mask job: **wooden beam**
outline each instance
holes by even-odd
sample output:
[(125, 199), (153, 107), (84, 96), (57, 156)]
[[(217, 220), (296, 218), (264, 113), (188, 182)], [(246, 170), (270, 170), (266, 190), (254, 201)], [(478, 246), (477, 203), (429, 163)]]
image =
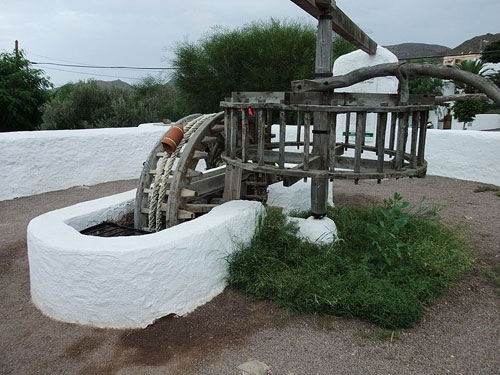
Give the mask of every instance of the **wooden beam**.
[(484, 93), (498, 104), (500, 104), (500, 88), (491, 81), (485, 78), (473, 73), (461, 70), (457, 68), (440, 65), (412, 63), (386, 63), (368, 67), (364, 67), (350, 72), (344, 75), (312, 80), (304, 80), (292, 81), (292, 90), (297, 92), (318, 91), (328, 91), (336, 88), (347, 87), (365, 80), (378, 77), (395, 76), (402, 74), (406, 77), (421, 76), (425, 76), (443, 79), (447, 79), (461, 82), (474, 87)]
[(317, 19), (324, 14), (332, 16), (332, 28), (336, 33), (362, 50), (371, 55), (376, 54), (377, 44), (351, 20), (341, 9), (337, 7), (335, 1), (321, 0), (291, 0), (309, 14)]

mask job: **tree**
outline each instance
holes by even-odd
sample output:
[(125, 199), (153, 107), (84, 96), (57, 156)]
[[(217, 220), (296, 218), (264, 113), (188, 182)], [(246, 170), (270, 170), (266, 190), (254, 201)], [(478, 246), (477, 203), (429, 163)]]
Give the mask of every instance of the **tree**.
[(50, 95), (49, 89), (53, 86), (49, 80), (43, 76), (42, 70), (32, 68), (30, 61), (25, 58), (22, 50), (16, 53), (0, 53), (0, 131), (4, 132), (9, 131), (32, 130), (36, 129), (40, 124), (42, 120), (41, 106), (49, 99)]
[[(485, 67), (485, 62), (478, 60), (465, 60), (455, 65), (455, 67), (461, 70), (476, 74), (480, 76), (485, 77), (487, 73), (491, 71), (491, 69)], [(456, 81), (456, 86), (463, 89), (466, 94), (472, 93), (476, 93), (479, 91), (469, 85), (464, 84)]]
[(229, 96), (232, 91), (265, 91), (272, 90), (279, 91), (290, 90), (290, 81), (297, 79), (314, 77), (314, 69), (316, 30), (311, 26), (294, 21), (280, 21), (272, 19), (268, 22), (256, 22), (231, 31), (226, 29), (217, 28), (197, 43), (183, 42), (176, 47), (173, 65), (177, 70), (173, 77), (181, 98), (186, 113), (201, 112), (214, 112), (218, 110), (220, 101)]
[(495, 63), (499, 63), (500, 61), (500, 38), (499, 40), (489, 43), (484, 49), (481, 59), (484, 62)]
[(136, 126), (141, 123), (160, 121), (168, 117), (172, 118), (176, 116), (173, 108), (174, 104), (174, 92), (170, 85), (164, 83), (160, 78), (147, 77), (129, 89), (125, 89), (117, 87), (107, 88), (102, 88), (93, 80), (83, 81), (67, 84), (57, 89), (56, 93), (52, 99), (44, 105), (42, 129), (71, 129), (109, 127), (127, 127)]
[(483, 112), (487, 106), (487, 102), (483, 100), (478, 99), (469, 100), (459, 101), (455, 102), (452, 107), (453, 117), (459, 121), (463, 123), (463, 128), (465, 131), (467, 122), (472, 122), (477, 114)]

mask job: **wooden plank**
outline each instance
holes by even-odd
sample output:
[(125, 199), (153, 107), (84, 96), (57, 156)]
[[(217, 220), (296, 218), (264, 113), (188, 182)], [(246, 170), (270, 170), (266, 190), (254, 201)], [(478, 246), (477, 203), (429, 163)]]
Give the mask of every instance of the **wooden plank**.
[(243, 162), (247, 162), (248, 158), (247, 158), (248, 138), (247, 131), (248, 133), (248, 118), (245, 110), (241, 110), (242, 118), (242, 158)]
[(317, 19), (323, 14), (327, 14), (332, 16), (332, 27), (335, 32), (345, 39), (352, 43), (359, 48), (371, 55), (376, 53), (377, 44), (365, 33), (348, 17), (336, 5), (334, 1), (315, 0), (291, 0), (298, 6)]
[(393, 112), (391, 114), (391, 123), (389, 141), (389, 149), (394, 150), (395, 142), (395, 135), (397, 120), (397, 113)]
[(194, 151), (192, 158), (196, 160), (203, 159), (207, 158), (208, 157), (208, 153), (203, 151), (195, 150), (197, 151)]
[(226, 168), (224, 189), (223, 198), (226, 201), (235, 200), (240, 199), (241, 194), (242, 176), (242, 168), (236, 167), (231, 165), (227, 165)]
[(398, 125), (397, 140), (397, 145), (395, 159), (395, 166), (397, 171), (401, 171), (404, 163), (404, 156), (406, 144), (405, 139), (408, 127), (409, 115), (408, 111), (405, 113), (399, 113)]
[(230, 122), (230, 150), (229, 154), (233, 159), (236, 155), (237, 143), (237, 131), (238, 121), (237, 110), (233, 108), (231, 111)]
[(289, 93), (285, 92), (276, 91), (254, 92), (250, 92), (245, 91), (241, 92), (233, 92), (231, 98), (233, 102), (259, 103), (263, 102), (272, 103), (282, 103), (286, 100)]
[(363, 138), (364, 138), (366, 129), (366, 113), (362, 112), (357, 113), (356, 120), (356, 134), (355, 145), (354, 168), (354, 172), (359, 174), (361, 166), (361, 158)]
[(418, 130), (420, 119), (420, 112), (413, 112), (412, 114), (411, 135), (411, 143), (410, 152), (411, 156), (410, 161), (410, 168), (416, 169), (417, 165), (417, 146)]
[[(180, 198), (193, 198), (198, 197), (198, 192), (190, 189), (188, 189), (182, 188), (180, 192)], [(152, 193), (152, 189), (148, 188), (146, 188), (142, 191), (146, 194), (150, 194)], [(170, 193), (169, 189), (168, 191), (167, 189), (166, 195), (169, 195)]]
[(351, 112), (368, 112), (372, 113), (389, 112), (402, 112), (433, 109), (436, 107), (432, 105), (418, 105), (396, 106), (334, 106), (319, 104), (321, 105), (311, 104), (286, 104), (264, 103), (258, 103), (254, 105), (250, 105), (246, 103), (242, 103), (220, 102), (220, 106), (224, 108), (253, 108), (257, 110), (260, 109), (269, 109), (295, 111), (324, 112), (344, 113)]
[(377, 115), (377, 172), (382, 173), (384, 169), (385, 143), (386, 127), (387, 123), (387, 119), (388, 113), (381, 113)]
[[(345, 132), (345, 137), (344, 142), (346, 145), (349, 144), (350, 123), (351, 119), (351, 113), (349, 112), (347, 113), (346, 114)], [(347, 150), (347, 147), (344, 149)]]
[(297, 131), (296, 135), (297, 149), (301, 148), (300, 147), (301, 137), (301, 112), (299, 111), (297, 111)]
[[(302, 177), (298, 177), (284, 176), (283, 179), (283, 186), (288, 187), (292, 186), (294, 184), (302, 179)], [(318, 169), (320, 166), (321, 161), (321, 157), (317, 155), (315, 155), (310, 158), (309, 163), (309, 167), (312, 169)], [(290, 169), (299, 170), (303, 169), (304, 165), (303, 163), (300, 163)]]
[(279, 157), (278, 164), (280, 168), (284, 168), (285, 160), (285, 153), (286, 131), (286, 115), (285, 111), (281, 110), (280, 113), (279, 134)]
[(226, 108), (224, 112), (224, 122), (225, 142), (225, 153), (226, 155), (230, 155), (230, 129), (231, 131), (230, 125), (230, 121), (231, 113), (232, 109), (228, 108)]
[(210, 145), (217, 142), (217, 137), (209, 136), (205, 136), (201, 142), (202, 144), (206, 145)]
[(186, 204), (186, 207), (185, 205), (186, 210), (195, 213), (207, 213), (211, 211), (211, 210), (219, 205), (215, 204)]
[(315, 74), (316, 78), (328, 76), (332, 76), (332, 49), (333, 43), (332, 21), (331, 17), (319, 17), (318, 26), (316, 36), (316, 44), (315, 67)]
[(272, 130), (272, 109), (268, 109), (266, 110), (265, 123), (266, 123), (265, 130), (265, 134), (266, 134), (265, 138), (266, 142), (270, 142), (273, 137)]
[(424, 159), (425, 148), (426, 136), (427, 128), (428, 112), (426, 111), (422, 111), (420, 117), (420, 121), (419, 138), (418, 147), (417, 166), (421, 166), (424, 165), (425, 160)]
[(330, 113), (328, 114), (329, 134), (329, 167), (330, 171), (334, 171), (335, 169), (335, 157), (336, 137), (337, 115), (338, 114)]
[(257, 116), (258, 138), (258, 152), (257, 157), (259, 166), (260, 165), (264, 165), (264, 157), (265, 135), (265, 129), (264, 114), (264, 110), (262, 109), (258, 109), (257, 112)]
[(309, 168), (309, 157), (310, 149), (309, 151), (310, 145), (310, 136), (311, 116), (310, 112), (306, 112), (304, 115), (304, 151), (303, 164), (304, 164), (303, 168), (306, 172)]
[(195, 213), (187, 211), (188, 210), (179, 209), (177, 214), (177, 218), (180, 220), (185, 220), (194, 219), (195, 217)]

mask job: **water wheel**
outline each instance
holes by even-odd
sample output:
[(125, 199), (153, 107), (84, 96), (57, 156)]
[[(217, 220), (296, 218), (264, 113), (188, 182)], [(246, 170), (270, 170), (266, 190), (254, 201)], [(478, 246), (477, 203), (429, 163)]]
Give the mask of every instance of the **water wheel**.
[[(204, 121), (191, 136), (180, 152), (169, 175), (166, 179), (166, 195), (160, 206), (162, 213), (162, 223), (161, 228), (167, 228), (186, 220), (194, 219), (197, 215), (209, 211), (220, 202), (224, 186), (225, 166), (218, 166), (221, 162), (220, 156), (224, 147), (223, 135), (224, 127), (222, 123), (223, 111)], [(153, 192), (153, 187), (160, 161), (165, 156), (160, 139), (155, 146), (144, 165), (138, 185), (134, 218), (134, 226), (139, 229), (149, 229), (150, 202)], [(202, 115), (196, 114), (185, 117), (176, 123), (185, 125)], [(204, 162), (207, 171), (199, 171), (203, 166)]]

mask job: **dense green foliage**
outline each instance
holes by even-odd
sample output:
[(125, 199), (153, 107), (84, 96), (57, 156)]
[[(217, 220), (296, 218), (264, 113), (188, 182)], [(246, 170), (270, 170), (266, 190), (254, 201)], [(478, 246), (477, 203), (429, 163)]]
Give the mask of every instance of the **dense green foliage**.
[(481, 59), (483, 62), (498, 63), (500, 62), (500, 40), (498, 40), (488, 44), (484, 49)]
[(255, 22), (234, 30), (218, 28), (197, 43), (184, 42), (176, 47), (173, 66), (177, 68), (174, 78), (183, 100), (185, 110), (190, 113), (197, 112), (214, 112), (218, 110), (220, 101), (229, 96), (234, 91), (255, 91), (290, 90), (290, 81), (303, 78), (312, 78), (314, 74), (315, 42), (315, 28), (293, 21), (282, 21), (272, 20), (268, 22)]
[(465, 128), (465, 123), (472, 122), (477, 114), (482, 113), (489, 107), (487, 101), (479, 99), (472, 99), (474, 100), (456, 101), (451, 108), (453, 113), (453, 117), (464, 124), (464, 130)]
[(72, 129), (106, 127), (119, 127), (136, 126), (141, 123), (160, 121), (165, 118), (177, 116), (173, 109), (174, 97), (173, 89), (159, 80), (152, 77), (148, 77), (130, 89), (113, 87), (109, 88), (100, 88), (94, 80), (68, 84), (58, 89), (52, 100), (45, 104), (44, 108), (42, 129)]
[[(440, 79), (431, 77), (423, 77), (425, 76), (418, 77), (414, 76), (409, 78), (408, 83), (409, 89), (409, 93), (412, 94), (433, 95), (438, 96), (443, 95), (444, 82)], [(415, 63), (430, 63), (430, 61), (426, 59), (418, 59), (413, 61)]]
[(423, 307), (470, 264), (470, 254), (454, 231), (445, 226), (433, 212), (422, 210), (407, 214), (406, 203), (400, 202), (400, 197), (395, 196), (391, 203), (388, 199), (383, 206), (371, 208), (363, 207), (337, 207), (329, 209), (328, 216), (334, 220), (338, 228), (339, 240), (327, 246), (320, 246), (296, 239), (297, 227), (278, 211), (269, 210), (250, 243), (229, 257), (229, 284), (243, 290), (255, 298), (274, 300), (280, 306), (293, 313), (308, 313), (312, 312), (334, 315), (363, 317), (384, 327), (393, 328), (410, 327), (417, 323), (422, 315)]
[(410, 94), (416, 94), (433, 95), (438, 96), (443, 95), (443, 90), (444, 84), (443, 80), (437, 78), (427, 77), (411, 77), (408, 81), (409, 90)]
[(40, 108), (49, 97), (50, 82), (43, 75), (43, 71), (32, 68), (31, 64), (24, 56), (22, 51), (16, 53), (0, 53), (0, 131), (10, 131), (33, 130), (41, 123), (41, 118), (42, 114)]

